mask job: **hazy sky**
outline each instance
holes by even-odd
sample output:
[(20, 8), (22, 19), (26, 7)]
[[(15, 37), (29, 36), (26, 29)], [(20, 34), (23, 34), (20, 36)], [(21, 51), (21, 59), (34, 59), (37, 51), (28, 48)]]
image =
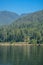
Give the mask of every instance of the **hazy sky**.
[(6, 10), (9, 11), (15, 12), (19, 14), (24, 13), (35, 12), (33, 11), (43, 10), (43, 0), (0, 0), (0, 11)]

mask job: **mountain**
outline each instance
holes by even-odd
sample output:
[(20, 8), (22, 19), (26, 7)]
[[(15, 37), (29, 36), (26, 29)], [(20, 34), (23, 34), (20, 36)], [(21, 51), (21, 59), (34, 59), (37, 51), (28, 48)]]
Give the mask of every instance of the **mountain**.
[(42, 43), (43, 45), (43, 10), (39, 11), (32, 13), (21, 16), (12, 23), (11, 24), (6, 26), (7, 25), (3, 26), (0, 26), (0, 42), (12, 42), (10, 43), (15, 42), (27, 42), (31, 44), (32, 42), (32, 44), (36, 44), (37, 42), (37, 44)]
[(8, 11), (0, 11), (0, 24), (2, 25), (5, 24), (3, 25), (8, 24), (9, 24), (18, 18), (20, 16), (18, 14)]
[(21, 16), (25, 16), (23, 17), (18, 18), (15, 22), (28, 22), (26, 21), (31, 22), (37, 22), (35, 21), (42, 22), (43, 20), (43, 10), (40, 11), (28, 14), (25, 15), (25, 14)]
[(15, 25), (15, 23), (19, 24), (29, 22), (42, 22), (43, 20), (43, 10), (40, 10), (42, 11), (38, 11), (33, 13), (28, 14), (30, 13), (24, 13), (20, 15), (19, 15), (16, 13), (8, 11), (0, 11), (0, 25), (4, 25), (13, 23), (13, 20)]
[(39, 11), (32, 13), (24, 15), (19, 18), (12, 23), (14, 24), (10, 24), (13, 26), (20, 27), (24, 25), (25, 27), (26, 23), (29, 27), (31, 24), (31, 26), (35, 23), (36, 25), (39, 21), (39, 23), (43, 23), (43, 10)]

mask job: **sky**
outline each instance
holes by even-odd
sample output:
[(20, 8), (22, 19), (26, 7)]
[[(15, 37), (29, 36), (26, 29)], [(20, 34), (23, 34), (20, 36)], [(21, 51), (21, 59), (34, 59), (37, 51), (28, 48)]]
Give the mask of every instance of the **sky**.
[(43, 0), (0, 0), (0, 11), (8, 11), (15, 12), (19, 14), (25, 13), (29, 13), (41, 10), (43, 10)]

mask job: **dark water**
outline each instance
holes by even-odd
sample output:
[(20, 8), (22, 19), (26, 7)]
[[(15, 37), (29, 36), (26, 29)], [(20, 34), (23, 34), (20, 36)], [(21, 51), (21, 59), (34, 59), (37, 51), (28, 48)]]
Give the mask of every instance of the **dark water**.
[(0, 65), (43, 65), (43, 46), (14, 46), (16, 47), (12, 46), (0, 46)]

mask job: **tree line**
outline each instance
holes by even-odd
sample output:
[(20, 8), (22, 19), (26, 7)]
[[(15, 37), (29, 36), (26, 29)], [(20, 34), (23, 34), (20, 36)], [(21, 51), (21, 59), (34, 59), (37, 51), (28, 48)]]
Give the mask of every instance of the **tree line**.
[(43, 23), (38, 23), (34, 22), (36, 23), (30, 22), (32, 23), (27, 22), (29, 23), (27, 23), (17, 24), (19, 25), (15, 24), (14, 26), (14, 24), (6, 26), (0, 26), (0, 42), (27, 42), (31, 44), (35, 44), (33, 43), (37, 44), (41, 43), (39, 44), (43, 43)]

